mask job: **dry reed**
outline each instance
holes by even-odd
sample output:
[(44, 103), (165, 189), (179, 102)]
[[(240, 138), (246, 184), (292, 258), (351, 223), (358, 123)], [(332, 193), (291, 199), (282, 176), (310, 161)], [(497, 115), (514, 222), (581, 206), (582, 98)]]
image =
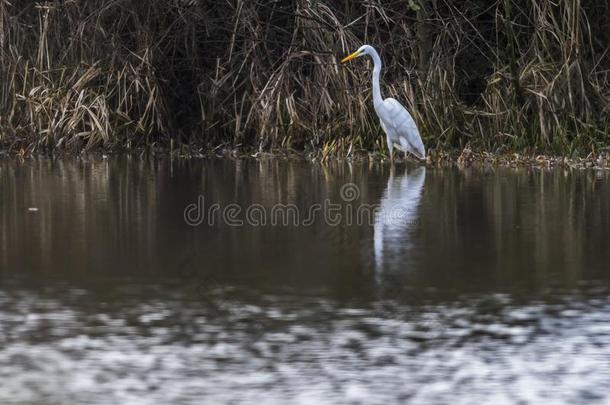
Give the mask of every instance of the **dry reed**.
[(433, 0), (409, 1), (340, 1), (332, 0), (254, 1), (158, 0), (150, 3), (127, 0), (66, 0), (62, 1), (0, 0), (0, 144), (11, 150), (80, 150), (93, 147), (128, 148), (169, 144), (169, 140), (203, 148), (244, 145), (264, 152), (280, 148), (304, 149), (323, 157), (384, 149), (380, 130), (371, 105), (370, 70), (359, 61), (349, 66), (338, 65), (338, 59), (364, 42), (377, 46), (384, 60), (383, 93), (401, 100), (412, 111), (429, 149), (477, 148), (494, 152), (520, 151), (586, 154), (604, 151), (610, 137), (610, 66), (609, 1), (562, 0), (552, 1), (498, 0), (494, 2)]

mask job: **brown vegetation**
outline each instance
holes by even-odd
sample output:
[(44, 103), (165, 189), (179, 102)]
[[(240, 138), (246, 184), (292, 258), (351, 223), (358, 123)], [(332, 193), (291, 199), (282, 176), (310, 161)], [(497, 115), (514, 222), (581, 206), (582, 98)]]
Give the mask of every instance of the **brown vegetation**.
[(610, 137), (610, 22), (610, 1), (572, 1), (476, 0), (342, 1), (328, 0), (252, 1), (160, 0), (145, 2), (130, 0), (66, 0), (60, 1), (0, 0), (0, 144), (12, 150), (78, 150), (95, 147), (116, 148), (186, 144), (209, 150), (219, 145), (246, 146), (262, 151), (286, 148), (314, 151), (321, 156), (342, 155), (364, 150), (385, 150), (371, 103), (370, 65), (360, 61), (348, 67), (337, 64), (339, 59), (365, 42), (377, 47), (384, 62), (383, 96), (399, 98), (415, 116), (428, 149), (461, 149), (467, 147), (494, 152), (521, 151), (587, 155), (604, 151)]

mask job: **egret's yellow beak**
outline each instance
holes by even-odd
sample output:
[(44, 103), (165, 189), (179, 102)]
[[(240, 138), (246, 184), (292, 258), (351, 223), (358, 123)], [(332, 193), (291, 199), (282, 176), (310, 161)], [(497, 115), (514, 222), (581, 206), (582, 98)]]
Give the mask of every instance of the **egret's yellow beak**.
[(344, 63), (349, 61), (361, 55), (361, 52), (359, 51), (355, 51), (355, 52), (349, 55), (343, 59), (342, 58), (341, 63)]

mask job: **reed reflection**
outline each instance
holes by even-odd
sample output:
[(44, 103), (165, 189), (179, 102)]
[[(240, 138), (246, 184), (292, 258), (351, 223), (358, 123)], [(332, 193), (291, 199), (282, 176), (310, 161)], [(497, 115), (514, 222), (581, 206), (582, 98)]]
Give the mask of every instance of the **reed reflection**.
[[(557, 283), (576, 285), (585, 279), (608, 278), (610, 214), (610, 173), (515, 169), (464, 170), (427, 168), (400, 169), (390, 174), (386, 165), (347, 164), (317, 165), (302, 161), (206, 160), (168, 160), (119, 157), (108, 159), (0, 161), (0, 267), (5, 274), (45, 273), (60, 276), (70, 273), (75, 280), (93, 280), (107, 277), (157, 275), (174, 278), (185, 260), (220, 279), (227, 278), (229, 283), (294, 286), (302, 291), (307, 289), (360, 297), (373, 288), (370, 275), (383, 273), (395, 281), (398, 274), (408, 275), (401, 285), (464, 289), (476, 285), (485, 290), (529, 287), (542, 288)], [(184, 220), (184, 208), (202, 196), (211, 204), (239, 204), (243, 210), (256, 203), (269, 211), (276, 204), (295, 205), (303, 214), (324, 200), (341, 206), (343, 214), (351, 206), (355, 217), (363, 206), (379, 207), (373, 225), (352, 220), (331, 227), (321, 214), (309, 225), (263, 226), (189, 226)], [(347, 201), (341, 192), (349, 184), (358, 188), (357, 198)]]

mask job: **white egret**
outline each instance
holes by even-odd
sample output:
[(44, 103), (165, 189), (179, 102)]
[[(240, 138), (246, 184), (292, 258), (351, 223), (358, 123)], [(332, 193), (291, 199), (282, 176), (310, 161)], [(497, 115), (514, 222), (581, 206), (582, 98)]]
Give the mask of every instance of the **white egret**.
[(344, 58), (341, 62), (342, 63), (364, 55), (368, 55), (372, 58), (374, 65), (372, 82), (373, 88), (373, 100), (375, 110), (380, 120), (381, 126), (386, 134), (386, 138), (391, 160), (393, 161), (393, 148), (395, 147), (399, 150), (405, 152), (405, 157), (408, 151), (420, 159), (425, 159), (425, 149), (422, 140), (415, 122), (409, 112), (394, 98), (382, 98), (380, 87), (380, 75), (382, 64), (380, 57), (374, 48), (369, 45), (363, 45), (358, 50)]

